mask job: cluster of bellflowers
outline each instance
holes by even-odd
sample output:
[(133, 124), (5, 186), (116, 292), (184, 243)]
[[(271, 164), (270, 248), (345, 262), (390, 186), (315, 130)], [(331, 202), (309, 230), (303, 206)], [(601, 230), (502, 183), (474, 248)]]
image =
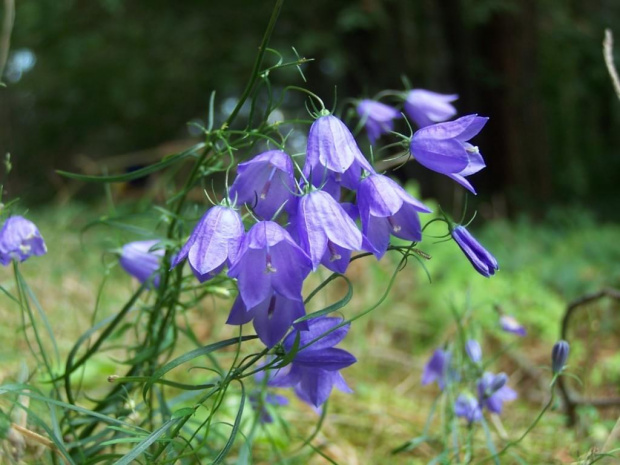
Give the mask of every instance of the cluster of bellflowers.
[[(504, 403), (517, 399), (517, 392), (507, 385), (509, 378), (505, 373), (494, 373), (486, 370), (481, 346), (477, 339), (471, 337), (459, 343), (453, 343), (436, 349), (425, 365), (421, 380), (422, 385), (436, 383), (441, 391), (450, 391), (451, 395), (455, 400), (452, 406), (453, 413), (458, 417), (463, 417), (469, 426), (482, 420), (485, 411), (498, 415), (502, 413)], [(527, 334), (526, 328), (511, 315), (505, 314), (500, 308), (496, 308), (498, 315), (497, 321), (499, 329), (514, 336), (523, 337)], [(466, 334), (467, 328), (462, 330)]]
[[(269, 349), (278, 347), (288, 353), (296, 340), (301, 342), (291, 364), (269, 375), (267, 386), (293, 388), (299, 398), (317, 409), (326, 401), (334, 387), (345, 392), (351, 392), (340, 371), (356, 362), (355, 356), (337, 347), (350, 329), (341, 317), (325, 316), (307, 319), (302, 291), (304, 280), (321, 266), (335, 273), (345, 274), (354, 253), (371, 252), (379, 261), (389, 248), (392, 236), (415, 243), (422, 241), (421, 213), (431, 213), (430, 209), (388, 176), (376, 171), (360, 149), (352, 132), (341, 119), (324, 109), (317, 113), (308, 133), (304, 165), (300, 168), (291, 155), (280, 149), (267, 150), (238, 165), (236, 176), (220, 203), (207, 210), (171, 262), (172, 269), (186, 262), (198, 281), (204, 283), (223, 273), (236, 280), (238, 291), (227, 320), (230, 325), (252, 324), (260, 341)], [(478, 148), (468, 142), (484, 128), (488, 118), (472, 114), (447, 122), (457, 114), (451, 103), (458, 97), (417, 89), (403, 95), (404, 110), (419, 129), (407, 140), (412, 157), (427, 168), (445, 174), (475, 194), (466, 177), (485, 167)], [(120, 263), (127, 272), (150, 286), (157, 287), (163, 248), (154, 240), (128, 243), (122, 249)], [(392, 128), (401, 111), (377, 101), (364, 100), (356, 107), (372, 144)], [(450, 225), (450, 233), (480, 275), (490, 277), (498, 268), (497, 261), (462, 225)], [(282, 404), (279, 397), (262, 397), (261, 402)]]

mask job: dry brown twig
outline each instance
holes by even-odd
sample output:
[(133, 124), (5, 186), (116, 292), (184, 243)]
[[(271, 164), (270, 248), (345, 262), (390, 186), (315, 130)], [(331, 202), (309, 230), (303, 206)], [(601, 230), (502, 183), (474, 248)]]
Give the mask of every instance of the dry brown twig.
[(614, 61), (613, 54), (613, 35), (610, 29), (605, 29), (605, 37), (603, 43), (603, 52), (604, 60), (614, 88), (616, 95), (620, 100), (620, 79), (617, 72)]

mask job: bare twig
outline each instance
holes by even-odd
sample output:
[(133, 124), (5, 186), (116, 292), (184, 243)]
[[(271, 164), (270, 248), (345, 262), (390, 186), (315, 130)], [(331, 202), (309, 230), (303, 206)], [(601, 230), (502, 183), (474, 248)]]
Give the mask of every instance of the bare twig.
[(604, 58), (616, 95), (620, 100), (620, 79), (614, 63), (613, 54), (613, 37), (612, 33), (610, 29), (605, 29), (605, 37), (603, 43), (603, 54)]
[(14, 0), (4, 0), (4, 11), (1, 34), (0, 37), (0, 83), (8, 58), (10, 44), (11, 32), (12, 32), (15, 14), (15, 9)]
[[(611, 407), (620, 405), (620, 398), (613, 398), (591, 399), (577, 398), (569, 392), (563, 377), (558, 377), (558, 384), (566, 409), (568, 417), (568, 423), (571, 427), (576, 421), (576, 409), (577, 405), (590, 405), (602, 408)], [(620, 300), (620, 290), (611, 288), (607, 288), (600, 291), (582, 296), (568, 305), (562, 322), (561, 333), (561, 339), (567, 340), (567, 332), (570, 319), (576, 309), (590, 303), (606, 297), (616, 300)]]

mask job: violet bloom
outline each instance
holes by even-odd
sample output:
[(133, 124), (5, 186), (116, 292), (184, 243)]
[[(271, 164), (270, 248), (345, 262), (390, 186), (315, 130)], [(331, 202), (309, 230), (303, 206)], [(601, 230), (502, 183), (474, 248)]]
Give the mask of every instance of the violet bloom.
[(446, 175), (454, 180), (475, 194), (475, 188), (464, 178), (481, 170), (486, 166), (478, 148), (467, 142), (479, 133), (489, 119), (485, 117), (480, 117), (474, 114), (465, 116), (451, 122), (441, 123), (425, 127), (415, 132), (410, 141), (410, 152), (418, 162), (427, 168)]
[(465, 418), (470, 425), (474, 422), (480, 421), (482, 418), (482, 411), (479, 403), (477, 399), (471, 395), (467, 394), (460, 394), (456, 400), (454, 406), (454, 411), (457, 416)]
[(517, 393), (506, 385), (508, 377), (505, 373), (495, 374), (486, 371), (477, 383), (478, 395), (478, 399), (482, 407), (486, 407), (490, 412), (500, 414), (502, 410), (504, 402), (513, 400), (517, 398)]
[(275, 292), (276, 293), (291, 300), (302, 301), (301, 291), (303, 281), (312, 268), (312, 262), (306, 254), (293, 240), (288, 232), (275, 222), (269, 221), (262, 221), (255, 224), (246, 235), (240, 247), (237, 260), (229, 270), (228, 276), (238, 279), (239, 293), (247, 309), (251, 309), (262, 303)]
[(359, 102), (356, 109), (359, 116), (363, 122), (369, 138), (372, 145), (383, 134), (388, 133), (394, 129), (394, 119), (402, 117), (400, 112), (392, 107), (377, 101), (366, 99)]
[(318, 190), (314, 190), (303, 196), (299, 201), (297, 213), (293, 220), (300, 246), (310, 257), (314, 270), (320, 262), (329, 269), (336, 272), (342, 273), (346, 271), (352, 251), (362, 249), (362, 235), (354, 221), (334, 198), (327, 193)]
[(345, 124), (335, 116), (328, 114), (317, 118), (309, 129), (306, 159), (303, 171), (304, 176), (311, 181), (313, 185), (320, 186), (329, 181), (333, 180), (352, 190), (356, 190), (363, 170), (375, 172), (361, 152), (352, 134)]
[(494, 256), (483, 247), (469, 232), (465, 227), (458, 225), (450, 232), (453, 238), (478, 273), (485, 277), (491, 277), (499, 268), (498, 263)]
[(365, 247), (379, 259), (383, 256), (389, 246), (390, 234), (405, 240), (420, 241), (422, 237), (421, 228), (418, 212), (431, 212), (431, 210), (410, 195), (395, 182), (386, 176), (372, 173), (361, 181), (357, 195), (357, 201), (362, 227), (362, 231), (365, 237)]
[(47, 253), (46, 245), (38, 229), (35, 224), (21, 216), (12, 216), (6, 220), (0, 232), (0, 262), (3, 266), (7, 266), (13, 260), (20, 262), (24, 261), (33, 255), (41, 256)]
[(218, 205), (209, 209), (201, 219), (194, 229), (187, 242), (173, 260), (171, 265), (172, 269), (187, 257), (191, 269), (200, 282), (206, 281), (217, 275), (225, 266), (229, 266), (236, 261), (241, 243), (244, 236), (244, 225), (237, 211), (230, 207)]
[(501, 315), (499, 320), (502, 330), (515, 334), (522, 337), (526, 336), (527, 332), (525, 328), (512, 316), (508, 315)]
[(436, 381), (440, 389), (444, 389), (448, 380), (448, 368), (450, 361), (450, 353), (441, 349), (437, 349), (433, 354), (425, 366), (422, 378), (422, 385), (426, 385)]
[(413, 89), (407, 93), (406, 99), (404, 105), (405, 111), (410, 118), (414, 120), (419, 127), (424, 127), (432, 124), (449, 120), (456, 115), (457, 111), (450, 103), (458, 99), (458, 95), (454, 94), (442, 94), (422, 89)]
[(128, 243), (123, 246), (119, 262), (123, 269), (129, 274), (143, 283), (153, 276), (153, 284), (156, 288), (159, 287), (160, 278), (159, 275), (155, 275), (161, 265), (161, 260), (165, 253), (164, 249), (150, 250), (161, 241), (158, 240), (149, 240), (145, 241), (137, 241)]
[(237, 203), (245, 203), (251, 206), (254, 212), (265, 219), (271, 219), (278, 210), (292, 199), (295, 187), (294, 170), (293, 164), (288, 154), (279, 150), (270, 150), (256, 156), (247, 162), (239, 164), (237, 177), (230, 189), (230, 198), (235, 199)]
[[(293, 359), (289, 369), (285, 368), (281, 370), (269, 381), (268, 385), (278, 387), (294, 387), (296, 395), (305, 402), (318, 408), (327, 400), (334, 386), (340, 390), (348, 393), (352, 392), (346, 383), (339, 370), (349, 366), (356, 362), (356, 358), (348, 352), (334, 347), (343, 340), (351, 326), (347, 324), (331, 332), (331, 333), (298, 352)], [(293, 332), (286, 337), (283, 344), (286, 351), (290, 351), (298, 334), (301, 348), (313, 340), (331, 330), (342, 322), (342, 318), (328, 317), (321, 317), (308, 321), (309, 331)]]
[[(305, 315), (305, 309), (303, 301), (289, 299), (274, 292), (262, 302), (248, 310), (241, 297), (237, 297), (233, 305), (228, 319), (226, 323), (232, 325), (241, 325), (253, 320), (254, 329), (262, 342), (269, 348), (275, 346), (285, 335), (295, 320)], [(294, 325), (295, 329), (300, 330), (307, 330), (307, 323), (305, 321)]]
[(475, 340), (471, 339), (466, 342), (465, 346), (465, 350), (472, 362), (477, 363), (481, 362), (482, 356), (482, 352), (480, 344)]

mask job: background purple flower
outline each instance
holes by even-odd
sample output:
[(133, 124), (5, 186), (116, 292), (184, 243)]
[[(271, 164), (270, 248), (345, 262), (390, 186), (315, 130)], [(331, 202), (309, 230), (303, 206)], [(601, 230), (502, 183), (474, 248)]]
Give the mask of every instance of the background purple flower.
[(358, 115), (362, 119), (370, 141), (372, 145), (383, 134), (392, 131), (394, 126), (394, 119), (402, 117), (400, 112), (394, 108), (380, 102), (368, 99), (364, 99), (359, 102), (356, 108)]
[(406, 99), (404, 105), (405, 111), (410, 118), (414, 120), (419, 127), (424, 127), (432, 124), (449, 120), (456, 115), (457, 111), (454, 106), (449, 103), (458, 99), (458, 95), (454, 94), (442, 94), (422, 89), (413, 89), (407, 93)]
[[(268, 386), (285, 387), (294, 387), (296, 395), (308, 404), (318, 408), (327, 400), (334, 386), (344, 392), (351, 392), (339, 370), (349, 366), (356, 362), (355, 357), (348, 352), (334, 347), (343, 340), (350, 328), (348, 324), (333, 331), (329, 334), (296, 354), (289, 368), (286, 367), (278, 372), (269, 382)], [(288, 335), (283, 343), (285, 350), (290, 351), (298, 334), (300, 338), (300, 347), (304, 346), (316, 338), (331, 330), (342, 322), (342, 318), (326, 317), (321, 317), (308, 321), (309, 330), (300, 332), (296, 331)]]
[[(123, 269), (129, 274), (137, 279), (142, 283), (153, 276), (158, 270), (161, 264), (161, 259), (165, 253), (165, 249), (149, 250), (161, 241), (158, 240), (148, 240), (146, 241), (137, 241), (128, 243), (123, 246), (119, 262)], [(153, 286), (159, 287), (160, 278), (157, 274), (153, 279)]]
[(423, 386), (436, 381), (441, 391), (445, 388), (447, 380), (448, 367), (450, 360), (450, 353), (441, 349), (437, 349), (433, 354), (425, 366), (421, 381)]
[(417, 212), (430, 212), (431, 210), (410, 195), (395, 182), (386, 176), (372, 173), (361, 181), (357, 195), (357, 203), (362, 224), (362, 231), (365, 237), (366, 248), (373, 253), (380, 259), (386, 251), (389, 245), (390, 235), (412, 241), (421, 241), (421, 226)]
[(482, 276), (489, 277), (495, 274), (499, 268), (498, 263), (494, 256), (483, 247), (469, 232), (465, 227), (458, 225), (451, 232), (452, 237), (461, 249), (472, 265)]
[(268, 392), (262, 395), (260, 391), (255, 391), (250, 393), (248, 397), (250, 404), (254, 410), (259, 412), (259, 421), (262, 423), (273, 423), (273, 418), (268, 409), (268, 405), (275, 406), (284, 406), (289, 404), (288, 399), (284, 396)]
[(46, 245), (38, 229), (35, 224), (21, 216), (12, 216), (6, 220), (0, 232), (0, 263), (6, 267), (12, 260), (22, 262), (33, 255), (41, 256), (47, 253)]
[(507, 377), (504, 372), (496, 375), (489, 372), (485, 372), (477, 384), (479, 403), (493, 413), (501, 414), (504, 402), (513, 400), (517, 398), (517, 393), (506, 385)]
[(522, 337), (526, 336), (527, 332), (525, 328), (511, 315), (501, 315), (499, 320), (500, 326), (504, 331), (512, 333)]
[(260, 154), (248, 161), (238, 165), (238, 174), (230, 190), (230, 197), (238, 203), (245, 203), (252, 207), (254, 212), (264, 219), (271, 219), (276, 212), (286, 203), (287, 204), (293, 197), (292, 193), (295, 189), (294, 169), (293, 164), (288, 154), (279, 150), (272, 150)]
[(173, 260), (171, 266), (175, 267), (186, 257), (192, 270), (201, 283), (217, 275), (226, 265), (230, 266), (237, 258), (241, 243), (244, 236), (244, 225), (237, 211), (230, 207), (217, 205), (209, 209), (201, 219), (194, 229), (187, 242)]
[(482, 357), (482, 352), (480, 344), (475, 340), (471, 339), (466, 342), (465, 347), (466, 352), (469, 357), (472, 361), (472, 362), (477, 363), (481, 361)]
[(275, 292), (288, 299), (302, 301), (301, 291), (304, 280), (312, 268), (311, 260), (306, 254), (293, 240), (289, 233), (274, 221), (262, 221), (255, 224), (246, 235), (239, 250), (238, 259), (229, 270), (229, 277), (237, 278), (240, 296), (248, 309), (255, 307), (263, 302)]
[(471, 395), (465, 394), (460, 394), (455, 402), (454, 407), (454, 411), (457, 416), (465, 418), (469, 424), (478, 421), (482, 420), (482, 410), (479, 403), (477, 399)]
[(468, 115), (451, 122), (436, 124), (422, 128), (415, 132), (411, 139), (410, 146), (411, 153), (418, 162), (429, 169), (447, 175), (475, 194), (475, 189), (464, 177), (476, 173), (486, 166), (477, 148), (467, 142), (479, 133), (489, 119), (475, 115)]

